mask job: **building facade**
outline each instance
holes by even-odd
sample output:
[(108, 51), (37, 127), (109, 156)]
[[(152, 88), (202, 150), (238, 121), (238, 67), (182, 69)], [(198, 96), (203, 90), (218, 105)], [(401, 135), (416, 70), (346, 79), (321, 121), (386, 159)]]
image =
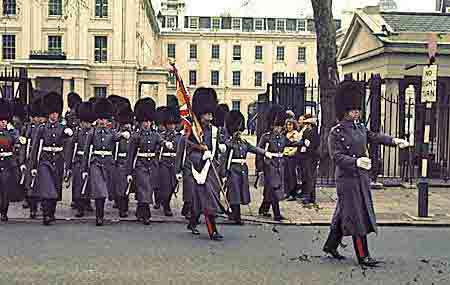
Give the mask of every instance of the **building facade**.
[(445, 13), (450, 13), (450, 0), (436, 0), (436, 11), (439, 11)]

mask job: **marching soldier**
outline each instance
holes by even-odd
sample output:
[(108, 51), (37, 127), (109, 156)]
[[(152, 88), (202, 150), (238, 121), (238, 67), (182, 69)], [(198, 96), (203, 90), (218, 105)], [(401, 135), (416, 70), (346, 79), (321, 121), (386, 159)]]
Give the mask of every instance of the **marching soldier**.
[[(114, 194), (117, 200), (118, 209), (120, 218), (128, 217), (128, 210), (129, 200), (128, 196), (132, 185), (127, 181), (128, 171), (128, 167), (127, 163), (128, 159), (128, 151), (130, 140), (122, 137), (116, 144), (115, 152), (114, 156), (116, 169), (116, 173), (114, 176)], [(132, 128), (134, 119), (134, 115), (132, 110), (130, 106), (126, 105), (122, 105), (120, 110), (118, 111), (116, 119), (119, 125), (119, 131), (133, 133)]]
[(128, 183), (135, 179), (135, 193), (138, 204), (137, 206), (136, 215), (139, 221), (146, 225), (150, 225), (151, 212), (149, 204), (153, 204), (153, 193), (157, 190), (159, 178), (158, 153), (162, 144), (161, 136), (152, 128), (152, 124), (155, 120), (155, 102), (150, 98), (139, 99), (135, 106), (135, 113), (136, 119), (140, 124), (140, 129), (133, 134), (129, 145), (127, 166), (128, 170)]
[(32, 168), (31, 173), (36, 180), (36, 184), (33, 190), (42, 199), (43, 207), (43, 225), (50, 225), (55, 219), (55, 213), (57, 201), (62, 199), (62, 187), (63, 181), (65, 156), (64, 149), (67, 139), (73, 135), (73, 130), (67, 127), (60, 122), (60, 115), (63, 109), (63, 101), (61, 95), (51, 91), (40, 100), (43, 107), (48, 118), (48, 122), (39, 126), (32, 140), (33, 144), (31, 154), (31, 164)]
[(12, 119), (13, 115), (12, 107), (9, 102), (1, 98), (0, 99), (0, 221), (4, 222), (8, 221), (8, 209), (11, 196), (17, 195), (17, 192), (20, 191), (18, 181), (17, 179), (19, 170), (18, 161), (20, 166), (20, 171), (25, 172), (24, 158), (21, 154), (18, 160), (17, 160), (14, 153), (15, 144), (26, 144), (26, 138), (20, 137), (18, 131), (13, 128), (8, 126)]
[(67, 126), (73, 129), (79, 125), (80, 121), (77, 115), (77, 106), (82, 102), (82, 98), (76, 93), (75, 92), (71, 92), (67, 94), (68, 102), (68, 108), (69, 108), (65, 115), (64, 119), (65, 119)]
[[(168, 107), (161, 113), (161, 124), (164, 130), (160, 132), (162, 138), (166, 143), (161, 149), (159, 155), (159, 169), (160, 173), (159, 194), (163, 207), (164, 213), (167, 216), (173, 216), (170, 205), (171, 199), (177, 187), (177, 182), (175, 164), (176, 151), (175, 147), (180, 139), (180, 137), (176, 130), (176, 127), (180, 120), (179, 116), (173, 107)], [(166, 147), (166, 145), (172, 146), (170, 148)]]
[(213, 115), (217, 107), (217, 95), (214, 89), (208, 88), (198, 88), (194, 94), (192, 104), (193, 111), (200, 122), (203, 133), (203, 140), (199, 139), (199, 134), (195, 134), (195, 128), (189, 138), (192, 144), (188, 149), (188, 154), (191, 164), (192, 162), (191, 170), (193, 178), (192, 199), (191, 217), (188, 229), (195, 235), (200, 234), (196, 227), (198, 223), (200, 215), (204, 214), (210, 239), (222, 241), (223, 237), (219, 232), (216, 226), (215, 220), (219, 206), (218, 187), (221, 187), (218, 173), (213, 160), (218, 157), (218, 152), (226, 152), (226, 146), (220, 142), (220, 136), (218, 128), (212, 125)]
[(89, 194), (90, 196), (89, 184), (84, 185), (82, 177), (83, 168), (82, 167), (82, 162), (88, 136), (92, 128), (92, 124), (96, 119), (96, 115), (94, 112), (93, 104), (89, 102), (82, 102), (77, 107), (77, 117), (80, 120), (80, 124), (75, 129), (74, 135), (66, 164), (67, 172), (68, 177), (72, 176), (72, 196), (75, 203), (75, 208), (78, 210), (75, 216), (79, 218), (84, 216), (85, 213), (90, 205), (90, 201)]
[[(165, 125), (163, 122), (164, 113), (166, 112), (167, 108), (167, 106), (160, 106), (156, 108), (155, 119), (155, 124), (154, 126), (156, 131), (161, 135), (165, 132), (166, 128), (165, 129)], [(158, 183), (157, 188), (154, 192), (154, 200), (155, 202), (153, 208), (156, 210), (160, 209), (162, 200), (159, 195), (160, 193), (159, 185)]]
[(232, 135), (226, 142), (227, 147), (226, 160), (226, 180), (225, 184), (227, 189), (227, 196), (232, 212), (232, 217), (236, 224), (243, 225), (241, 218), (241, 209), (240, 205), (249, 205), (251, 198), (249, 188), (247, 159), (247, 154), (250, 153), (265, 155), (265, 151), (262, 149), (254, 146), (245, 140), (241, 138), (241, 134), (244, 129), (244, 125), (245, 119), (241, 112), (237, 111), (231, 111), (226, 118), (226, 126), (227, 132)]
[(178, 144), (177, 149), (175, 161), (176, 177), (178, 181), (182, 183), (183, 195), (183, 204), (182, 208), (181, 213), (188, 221), (191, 217), (192, 203), (192, 190), (194, 183), (192, 173), (192, 165), (189, 158), (187, 154), (187, 150), (191, 147), (192, 143), (189, 139), (189, 133), (183, 130)]
[(408, 146), (408, 142), (402, 139), (397, 139), (381, 134), (374, 133), (366, 129), (365, 125), (360, 122), (361, 99), (365, 93), (365, 89), (360, 83), (350, 80), (340, 84), (335, 98), (336, 102), (336, 114), (339, 122), (330, 132), (328, 140), (329, 153), (336, 165), (336, 185), (338, 198), (335, 212), (332, 219), (330, 233), (322, 250), (337, 259), (346, 258), (338, 253), (338, 246), (344, 236), (352, 236), (357, 259), (360, 265), (373, 267), (378, 265), (378, 261), (370, 257), (367, 242), (367, 234), (378, 231), (370, 189), (369, 171), (371, 167), (371, 160), (368, 156), (367, 143), (379, 143), (392, 146), (397, 145), (402, 148)]
[(115, 148), (115, 143), (119, 141), (122, 137), (126, 139), (130, 139), (130, 132), (124, 132), (120, 133), (112, 127), (111, 119), (114, 111), (112, 103), (107, 98), (98, 98), (94, 105), (94, 111), (97, 119), (95, 127), (91, 129), (85, 143), (82, 165), (83, 172), (82, 177), (83, 183), (90, 183), (91, 199), (95, 199), (96, 217), (96, 226), (102, 226), (104, 222), (104, 208), (106, 199), (110, 193), (109, 189), (113, 189), (114, 185), (114, 181), (115, 169), (113, 152)]

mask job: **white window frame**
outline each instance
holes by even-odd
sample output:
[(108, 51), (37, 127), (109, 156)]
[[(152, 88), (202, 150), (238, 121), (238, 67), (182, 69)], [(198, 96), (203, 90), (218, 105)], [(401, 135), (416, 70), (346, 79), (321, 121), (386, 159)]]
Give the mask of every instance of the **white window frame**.
[[(173, 29), (176, 28), (176, 17), (174, 16), (167, 16), (167, 23), (166, 27), (169, 28)], [(172, 25), (170, 25), (171, 21), (173, 21)]]
[[(257, 87), (262, 87), (263, 79), (263, 72), (261, 71), (255, 71), (255, 76), (254, 86)], [(259, 85), (257, 85), (257, 77), (256, 75), (259, 74), (261, 75)]]
[[(189, 44), (189, 59), (190, 61), (194, 61), (198, 60), (198, 45), (196, 43), (193, 43)], [(195, 57), (192, 57), (192, 49), (190, 48), (194, 47), (195, 45)]]
[[(211, 27), (213, 30), (217, 30), (221, 29), (221, 18), (219, 17), (213, 17), (211, 20)], [(216, 25), (217, 23), (218, 25), (218, 26)]]
[[(255, 61), (259, 62), (263, 61), (264, 57), (264, 46), (260, 45), (256, 45), (255, 48)], [(261, 58), (257, 58), (257, 47), (261, 47)]]
[[(94, 86), (93, 87), (93, 91), (94, 97), (99, 98), (107, 98), (108, 94), (108, 86), (106, 85), (96, 85)], [(104, 88), (105, 92), (105, 96), (103, 97), (101, 97), (97, 96), (96, 92), (97, 88)]]
[[(232, 57), (233, 61), (241, 61), (242, 59), (242, 46), (239, 44), (235, 44), (234, 46), (233, 44), (232, 51)], [(235, 47), (237, 47), (237, 46), (241, 47), (239, 49), (239, 59), (235, 59)]]
[(297, 31), (306, 31), (306, 20), (302, 19), (298, 19), (300, 20), (297, 20)]
[[(300, 63), (306, 63), (307, 50), (306, 47), (300, 46), (299, 48), (298, 46), (297, 53), (297, 62)], [(303, 56), (304, 54), (303, 58), (304, 56), (303, 61), (300, 57), (300, 50), (303, 50), (304, 51)]]
[[(210, 74), (211, 76), (211, 86), (219, 86), (220, 84), (220, 71), (218, 70), (211, 70)], [(213, 82), (213, 73), (217, 73), (217, 82)], [(218, 84), (213, 84), (213, 83), (217, 83)]]
[[(276, 61), (281, 62), (285, 61), (286, 53), (286, 51), (285, 46), (277, 46), (276, 49)], [(282, 59), (279, 59), (279, 51), (280, 51), (282, 51), (282, 55), (283, 55)], [(281, 56), (281, 52), (280, 53)]]
[(232, 18), (232, 30), (237, 30), (241, 31), (242, 29), (242, 19), (240, 18)]
[[(284, 19), (276, 19), (276, 30), (280, 32), (285, 32), (286, 30), (286, 20)], [(279, 24), (282, 23), (282, 29)]]
[[(232, 71), (232, 86), (235, 87), (241, 87), (242, 81), (241, 83), (242, 79), (242, 72), (239, 70), (234, 70), (236, 71)], [(239, 84), (235, 84), (235, 79), (234, 75), (236, 74), (239, 74)]]
[[(258, 18), (259, 19), (255, 19), (254, 26), (255, 31), (264, 31), (264, 19)], [(257, 26), (257, 23), (260, 23), (261, 27), (260, 29), (257, 28), (258, 24)]]
[(199, 29), (199, 18), (197, 17), (190, 17), (189, 20), (189, 28), (192, 29)]

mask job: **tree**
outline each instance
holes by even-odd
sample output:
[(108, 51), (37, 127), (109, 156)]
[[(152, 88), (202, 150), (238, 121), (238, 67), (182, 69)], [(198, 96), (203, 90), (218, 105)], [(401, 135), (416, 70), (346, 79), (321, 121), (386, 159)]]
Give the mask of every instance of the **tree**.
[(317, 60), (319, 80), (320, 104), (321, 108), (320, 151), (321, 152), (319, 173), (323, 178), (333, 174), (334, 170), (329, 154), (327, 144), (328, 137), (330, 130), (336, 122), (334, 96), (335, 98), (336, 89), (339, 83), (339, 79), (337, 65), (336, 29), (332, 11), (332, 0), (311, 0), (314, 14), (314, 20), (317, 39)]

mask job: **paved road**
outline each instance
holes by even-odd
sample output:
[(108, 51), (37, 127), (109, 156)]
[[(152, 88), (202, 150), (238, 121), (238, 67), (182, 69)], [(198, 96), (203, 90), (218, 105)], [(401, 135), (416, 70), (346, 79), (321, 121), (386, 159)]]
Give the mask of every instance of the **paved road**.
[(183, 224), (156, 224), (146, 227), (133, 223), (121, 223), (98, 228), (90, 224), (61, 222), (51, 227), (44, 227), (36, 223), (12, 223), (0, 226), (0, 284), (230, 284), (442, 284), (450, 284), (450, 228), (382, 228), (379, 235), (370, 239), (374, 255), (386, 260), (386, 266), (373, 270), (363, 270), (355, 264), (351, 246), (343, 251), (350, 258), (344, 262), (336, 262), (322, 256), (320, 249), (328, 228), (279, 226), (273, 232), (273, 226), (266, 225), (226, 226), (222, 228), (226, 238), (223, 242), (209, 241), (206, 236), (192, 237)]

